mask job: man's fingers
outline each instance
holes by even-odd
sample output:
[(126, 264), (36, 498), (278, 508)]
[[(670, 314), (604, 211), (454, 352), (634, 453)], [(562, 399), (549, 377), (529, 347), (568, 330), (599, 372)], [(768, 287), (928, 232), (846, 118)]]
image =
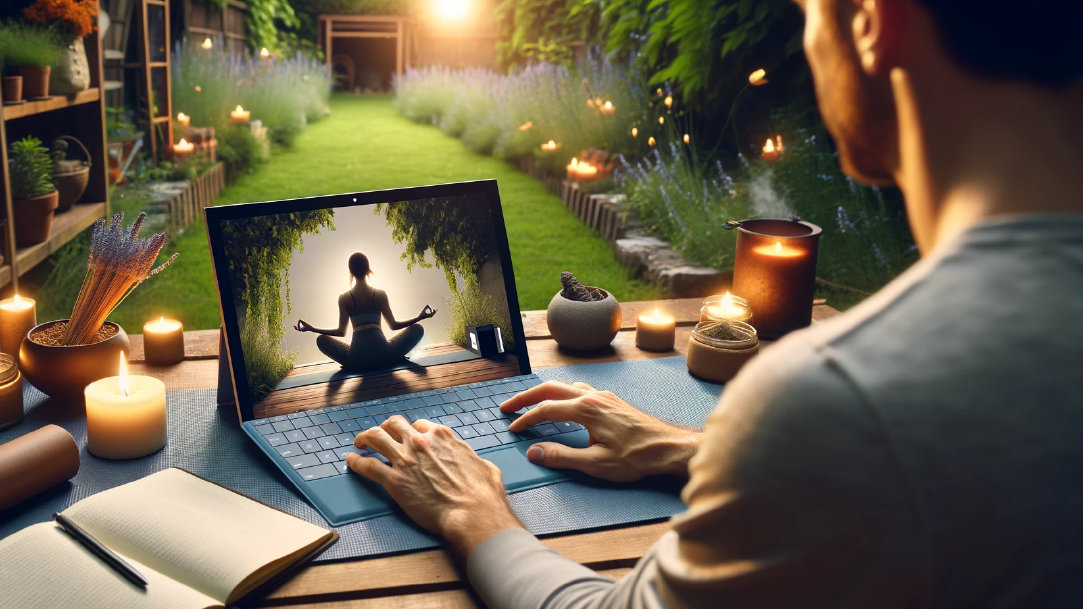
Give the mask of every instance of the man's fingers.
[(578, 398), (564, 400), (549, 400), (542, 402), (534, 408), (524, 413), (509, 425), (509, 431), (516, 432), (522, 431), (528, 427), (546, 420), (553, 421), (573, 421), (585, 425), (592, 420), (587, 411), (583, 409)]
[(589, 391), (598, 391), (594, 387), (584, 382), (578, 382), (578, 381), (571, 384), (577, 388)]
[(583, 390), (571, 384), (559, 381), (548, 381), (542, 384), (524, 391), (510, 398), (500, 405), (500, 410), (505, 413), (518, 411), (525, 407), (547, 400), (560, 400), (573, 398), (582, 394)]
[(413, 423), (413, 428), (420, 433), (424, 433), (430, 431), (435, 428), (438, 424), (431, 421), (427, 419), (419, 419)]
[(355, 437), (354, 446), (358, 448), (370, 448), (378, 452), (386, 457), (390, 460), (393, 455), (397, 455), (397, 451), (401, 448), (401, 444), (394, 439), (382, 427), (378, 426), (364, 431), (360, 433)]
[(600, 445), (596, 444), (583, 449), (572, 448), (561, 444), (549, 442), (540, 442), (531, 446), (526, 453), (528, 460), (535, 464), (554, 469), (572, 469), (591, 474), (604, 464), (603, 460), (608, 457), (609, 450)]
[(356, 473), (377, 483), (386, 488), (390, 483), (393, 470), (378, 459), (371, 457), (364, 457), (351, 452), (346, 458), (346, 463), (349, 468)]
[(414, 430), (410, 423), (401, 415), (393, 415), (378, 426), (383, 429), (394, 439), (401, 442), (410, 434), (414, 432)]

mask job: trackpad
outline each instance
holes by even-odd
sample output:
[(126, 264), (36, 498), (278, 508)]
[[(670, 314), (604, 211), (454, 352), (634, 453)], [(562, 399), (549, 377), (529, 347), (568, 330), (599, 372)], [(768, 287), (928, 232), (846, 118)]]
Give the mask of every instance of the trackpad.
[(501, 470), (505, 487), (510, 492), (536, 487), (567, 479), (565, 475), (559, 471), (539, 466), (530, 462), (519, 448), (509, 446), (509, 447), (483, 453), (481, 456), (497, 465)]

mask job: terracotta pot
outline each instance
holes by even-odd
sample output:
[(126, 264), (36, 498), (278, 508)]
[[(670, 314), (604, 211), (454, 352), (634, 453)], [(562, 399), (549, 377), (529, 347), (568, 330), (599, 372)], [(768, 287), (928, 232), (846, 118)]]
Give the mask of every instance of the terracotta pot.
[(113, 336), (97, 343), (71, 346), (54, 346), (40, 344), (32, 339), (38, 332), (58, 324), (65, 323), (69, 320), (55, 320), (38, 325), (29, 331), (19, 350), (19, 364), (26, 381), (49, 396), (82, 401), (84, 388), (92, 382), (118, 373), (119, 355), (122, 351), (126, 356), (130, 349), (129, 338), (122, 328), (113, 322), (105, 322), (105, 326), (117, 329)]
[(2, 101), (6, 104), (18, 102), (22, 100), (22, 76), (4, 76), (2, 79)]
[[(589, 351), (601, 349), (609, 345), (619, 330), (622, 322), (622, 313), (618, 302), (610, 293), (600, 290), (606, 295), (602, 300), (586, 302), (570, 300), (558, 292), (551, 301), (547, 310), (547, 325), (554, 340), (563, 348), (578, 351)], [(599, 289), (592, 286), (584, 286), (589, 290)]]
[(51, 70), (51, 66), (18, 66), (13, 68), (17, 75), (22, 76), (23, 82), (23, 94), (25, 98), (30, 99), (45, 98), (49, 96), (49, 82)]
[(45, 242), (49, 237), (52, 221), (59, 202), (58, 191), (54, 190), (53, 192), (28, 199), (16, 200), (12, 201), (14, 225), (16, 236), (16, 246), (23, 247)]

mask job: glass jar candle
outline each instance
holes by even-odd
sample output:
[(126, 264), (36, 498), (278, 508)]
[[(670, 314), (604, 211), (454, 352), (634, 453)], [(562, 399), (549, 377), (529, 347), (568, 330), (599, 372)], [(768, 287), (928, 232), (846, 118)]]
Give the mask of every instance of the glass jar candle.
[(5, 353), (0, 353), (0, 429), (6, 428), (17, 423), (22, 419), (24, 411), (22, 380), (21, 374), (16, 364), (14, 357)]
[(745, 299), (727, 292), (721, 295), (713, 295), (708, 297), (701, 308), (699, 321), (736, 321), (751, 323), (752, 313), (749, 302)]

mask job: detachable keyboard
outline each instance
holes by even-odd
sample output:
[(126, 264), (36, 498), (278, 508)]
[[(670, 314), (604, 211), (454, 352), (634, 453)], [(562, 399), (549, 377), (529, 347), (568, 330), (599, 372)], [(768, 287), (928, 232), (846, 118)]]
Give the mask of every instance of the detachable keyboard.
[(532, 465), (525, 457), (526, 448), (541, 439), (579, 447), (587, 446), (588, 434), (582, 426), (573, 422), (544, 422), (518, 433), (508, 432), (508, 425), (520, 414), (500, 412), (498, 405), (513, 395), (543, 382), (531, 374), (317, 409), (245, 422), (242, 428), (313, 504), (332, 525), (344, 524), (393, 512), (393, 503), (380, 487), (350, 472), (343, 459), (352, 452), (387, 460), (376, 452), (354, 449), (353, 442), (357, 434), (399, 413), (412, 422), (424, 418), (446, 425), (482, 456), (500, 466), (507, 492), (515, 492), (567, 479), (562, 473)]

